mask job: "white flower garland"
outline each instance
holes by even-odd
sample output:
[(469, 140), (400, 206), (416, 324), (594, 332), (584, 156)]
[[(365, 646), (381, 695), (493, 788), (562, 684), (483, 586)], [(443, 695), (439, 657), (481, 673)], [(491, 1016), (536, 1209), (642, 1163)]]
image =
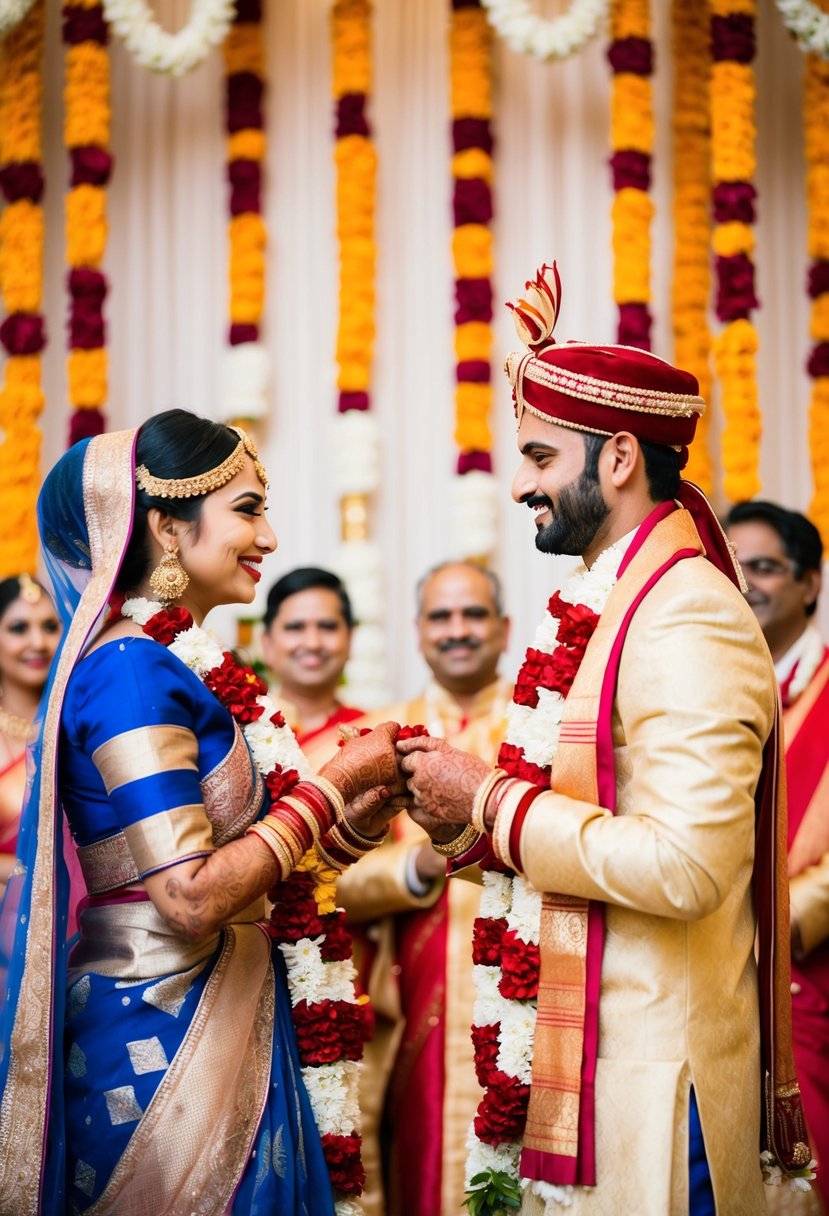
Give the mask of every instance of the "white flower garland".
[(775, 0), (778, 10), (786, 27), (795, 38), (799, 46), (804, 52), (817, 54), (824, 58), (829, 58), (829, 14), (825, 13), (811, 0)]
[(568, 12), (554, 19), (544, 19), (533, 12), (529, 0), (481, 0), (490, 24), (512, 49), (518, 52), (532, 55), (541, 60), (563, 60), (581, 50), (595, 35), (608, 14), (609, 0), (574, 0)]
[[(280, 943), (279, 947), (285, 959), (292, 1008), (303, 1000), (313, 1004), (328, 1000), (355, 1003), (354, 966), (350, 960), (326, 962), (321, 954), (322, 936), (314, 938), (304, 938), (294, 943)], [(301, 1069), (316, 1124), (321, 1135), (350, 1136), (360, 1127), (358, 1062), (346, 1059), (329, 1064), (305, 1066)], [(312, 777), (312, 770), (289, 726), (275, 726), (270, 720), (279, 708), (269, 695), (260, 695), (256, 701), (264, 710), (260, 718), (241, 727), (258, 769), (265, 777), (276, 765), (297, 770), (301, 778)], [(201, 679), (212, 669), (221, 666), (225, 653), (218, 641), (196, 624), (176, 636), (167, 649)], [(142, 627), (163, 608), (162, 603), (136, 597), (125, 601), (120, 613)], [(336, 1200), (336, 1216), (358, 1216), (363, 1208), (348, 1197)]]
[(494, 475), (483, 471), (474, 470), (467, 473), (453, 477), (450, 487), (450, 513), (451, 535), (449, 552), (458, 559), (491, 557), (497, 545), (497, 528), (501, 495)]
[(24, 19), (34, 4), (34, 0), (0, 0), (0, 40), (4, 37)]
[(235, 13), (235, 0), (193, 0), (189, 20), (176, 34), (165, 33), (154, 19), (146, 0), (102, 0), (105, 18), (133, 57), (140, 65), (153, 71), (178, 77), (184, 75), (203, 61), (212, 49), (224, 41)]
[[(537, 1001), (504, 998), (499, 991), (501, 966), (474, 965), (476, 998), (472, 1022), (477, 1027), (498, 1026), (497, 1069), (525, 1084), (530, 1083)], [(539, 941), (542, 896), (521, 877), (485, 870), (479, 916), (484, 919), (503, 919), (522, 944), (537, 946)], [(506, 741), (523, 749), (525, 759), (543, 767), (551, 766), (557, 750), (565, 699), (558, 691), (539, 688), (536, 708), (509, 702)], [(467, 1140), (466, 1185), (469, 1189), (472, 1178), (491, 1169), (504, 1173), (523, 1186), (529, 1186), (551, 1207), (555, 1204), (570, 1207), (573, 1188), (526, 1182), (519, 1176), (520, 1141), (507, 1141), (497, 1146), (480, 1141), (471, 1126)], [(601, 554), (590, 569), (581, 564), (570, 577), (560, 595), (569, 604), (583, 604), (600, 616), (616, 582), (616, 573), (633, 534), (629, 534)], [(549, 654), (555, 649), (559, 622), (546, 610), (531, 647)]]
[(822, 638), (816, 629), (810, 626), (804, 633), (801, 643), (801, 651), (789, 689), (789, 696), (790, 702), (795, 701), (808, 686), (823, 660), (825, 646)]

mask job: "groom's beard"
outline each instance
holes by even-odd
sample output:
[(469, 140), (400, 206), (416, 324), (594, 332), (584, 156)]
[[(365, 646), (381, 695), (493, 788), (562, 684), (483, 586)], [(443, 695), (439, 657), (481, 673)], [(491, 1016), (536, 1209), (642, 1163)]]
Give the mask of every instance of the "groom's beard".
[(535, 541), (538, 550), (547, 554), (580, 556), (587, 551), (610, 511), (604, 499), (597, 479), (584, 470), (576, 480), (564, 488), (559, 495), (557, 508), (547, 499), (553, 515), (551, 522), (538, 530)]

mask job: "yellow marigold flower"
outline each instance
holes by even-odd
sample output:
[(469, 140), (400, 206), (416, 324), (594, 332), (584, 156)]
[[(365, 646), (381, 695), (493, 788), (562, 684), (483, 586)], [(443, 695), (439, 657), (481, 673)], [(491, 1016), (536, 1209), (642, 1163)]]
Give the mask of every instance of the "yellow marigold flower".
[(612, 208), (614, 266), (614, 298), (618, 303), (629, 302), (648, 302), (650, 298), (650, 225), (654, 212), (654, 205), (649, 195), (643, 191), (628, 187), (615, 193)]
[(42, 275), (44, 239), (44, 219), (42, 207), (24, 199), (6, 205), (0, 215), (0, 292), (7, 311), (39, 312), (42, 297)]
[(230, 218), (229, 227), (229, 238), (231, 249), (240, 252), (261, 251), (265, 249), (267, 244), (267, 230), (261, 215), (255, 213), (247, 212)]
[(370, 366), (367, 361), (354, 359), (341, 361), (337, 378), (337, 388), (341, 391), (368, 391), (370, 384)]
[(824, 259), (829, 257), (829, 165), (821, 163), (809, 165), (806, 176), (806, 187), (808, 211), (808, 223), (807, 244), (809, 256), (814, 259)]
[(93, 267), (100, 265), (105, 250), (107, 235), (106, 208), (106, 194), (102, 187), (83, 184), (68, 191), (65, 198), (66, 261), (72, 267), (86, 266)]
[(824, 541), (824, 553), (829, 552), (829, 377), (818, 377), (813, 381), (809, 418), (809, 436), (814, 488), (814, 492), (809, 509), (809, 515), (820, 531)]
[(753, 229), (750, 225), (734, 221), (714, 226), (712, 237), (712, 245), (715, 253), (720, 256), (734, 256), (738, 254), (752, 254), (755, 247), (755, 234)]
[(610, 27), (610, 35), (613, 40), (631, 37), (647, 39), (651, 37), (650, 5), (649, 0), (614, 0), (611, 6)]
[(93, 42), (84, 42), (68, 48), (65, 57), (66, 80), (64, 94), (64, 143), (70, 148), (92, 144), (104, 147), (109, 145), (111, 112), (109, 103), (110, 81), (109, 48)]
[(611, 137), (612, 147), (617, 150), (622, 149), (650, 153), (653, 147), (654, 131), (652, 96), (652, 85), (648, 78), (628, 73), (614, 75), (611, 99)]
[(753, 69), (748, 65), (726, 61), (713, 64), (711, 71), (711, 102), (713, 170), (715, 178), (721, 181), (752, 180), (756, 169), (756, 157), (755, 153), (756, 127), (754, 117), (755, 85)]
[(809, 330), (811, 338), (816, 341), (829, 342), (829, 293), (823, 293), (810, 301), (810, 321)]
[(77, 408), (100, 408), (105, 403), (107, 396), (108, 355), (104, 348), (89, 350), (70, 350), (67, 360), (69, 399), (72, 405)]
[(483, 225), (475, 224), (467, 224), (454, 228), (452, 238), (452, 251), (455, 270), (459, 278), (482, 278), (491, 276), (493, 268), (493, 236), (489, 229)]
[(336, 98), (348, 93), (368, 94), (371, 88), (370, 27), (370, 5), (363, 0), (335, 0), (332, 10), (333, 48), (333, 91)]
[(265, 55), (261, 24), (256, 22), (235, 24), (231, 25), (223, 45), (225, 71), (229, 75), (245, 72), (253, 73), (260, 77), (265, 76)]
[(757, 0), (709, 0), (710, 13), (717, 16), (746, 15), (754, 18), (757, 14)]
[(477, 322), (473, 321), (458, 325), (455, 330), (455, 354), (457, 362), (472, 361), (488, 361), (491, 353), (493, 338), (491, 326), (484, 322)]
[(264, 131), (256, 129), (244, 129), (229, 136), (226, 145), (226, 157), (229, 162), (238, 159), (246, 159), (260, 162), (264, 160), (266, 149), (266, 137)]
[(457, 446), (463, 451), (492, 451), (492, 433), (486, 419), (462, 419), (458, 418), (454, 433), (454, 440)]
[(492, 158), (488, 153), (476, 148), (468, 148), (452, 156), (451, 167), (452, 176), (459, 179), (481, 179), (491, 184), (493, 176), (493, 165)]

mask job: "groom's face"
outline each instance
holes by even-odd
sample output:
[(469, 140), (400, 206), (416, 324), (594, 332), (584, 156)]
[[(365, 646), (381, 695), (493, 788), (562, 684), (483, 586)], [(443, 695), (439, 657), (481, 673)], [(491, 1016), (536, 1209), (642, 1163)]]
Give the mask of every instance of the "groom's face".
[(610, 511), (602, 493), (595, 460), (586, 465), (585, 436), (581, 432), (543, 420), (525, 411), (519, 428), (518, 445), (522, 460), (513, 482), (512, 495), (515, 501), (523, 503), (535, 512), (536, 548), (549, 554), (582, 556), (588, 549)]

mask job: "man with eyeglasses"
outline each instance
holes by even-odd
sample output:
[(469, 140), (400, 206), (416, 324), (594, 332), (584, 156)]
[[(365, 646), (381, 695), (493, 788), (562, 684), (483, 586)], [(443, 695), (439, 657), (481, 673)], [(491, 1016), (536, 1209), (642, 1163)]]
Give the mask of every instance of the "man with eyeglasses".
[(798, 1075), (813, 1150), (822, 1167), (815, 1183), (829, 1211), (829, 651), (812, 623), (821, 586), (822, 543), (818, 530), (805, 516), (767, 501), (737, 503), (724, 522), (749, 586), (748, 598), (769, 645), (781, 690), (788, 789), (788, 864), (791, 900), (793, 1036)]

